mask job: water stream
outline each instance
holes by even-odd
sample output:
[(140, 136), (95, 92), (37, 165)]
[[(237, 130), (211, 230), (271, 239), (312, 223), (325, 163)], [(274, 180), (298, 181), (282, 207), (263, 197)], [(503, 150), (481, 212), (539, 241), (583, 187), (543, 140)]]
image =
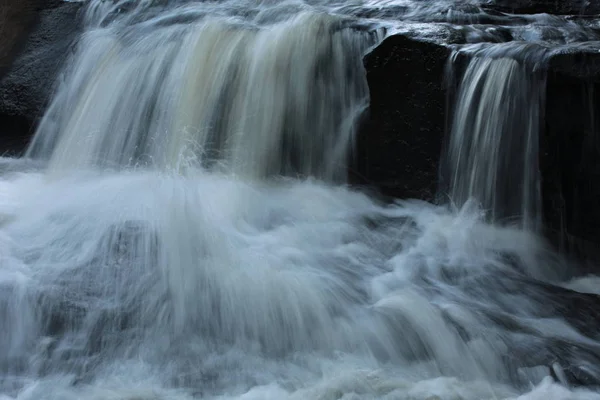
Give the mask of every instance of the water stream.
[[(333, 1), (212, 1), (91, 0), (86, 4), (85, 29), (25, 158), (0, 162), (0, 399), (43, 400), (279, 399), (599, 399), (593, 387), (579, 388), (573, 383), (600, 382), (600, 343), (597, 331), (570, 308), (590, 305), (562, 286), (590, 293), (597, 281), (590, 277), (568, 282), (569, 267), (537, 234), (539, 192), (535, 161), (543, 82), (532, 80), (529, 67), (507, 56), (473, 58), (459, 76), (458, 97), (448, 157), (454, 169), (449, 204), (435, 205), (411, 199), (385, 205), (344, 184), (358, 119), (370, 101), (361, 57), (384, 36), (381, 28), (367, 29), (373, 16), (385, 20), (387, 2), (351, 5)], [(401, 12), (417, 21), (434, 12), (419, 7)], [(356, 18), (357, 10), (372, 13), (367, 22)]]
[[(543, 68), (549, 52), (539, 46), (508, 42), (501, 45), (475, 45), (463, 47), (450, 57), (448, 65), (449, 81), (457, 80), (457, 93), (452, 102), (455, 108), (449, 134), (449, 144), (446, 151), (449, 198), (459, 206), (475, 198), (488, 213), (491, 221), (514, 224), (530, 231), (537, 231), (541, 226), (541, 188), (538, 153), (545, 101), (545, 72)], [(456, 65), (460, 65), (464, 71), (456, 71)]]

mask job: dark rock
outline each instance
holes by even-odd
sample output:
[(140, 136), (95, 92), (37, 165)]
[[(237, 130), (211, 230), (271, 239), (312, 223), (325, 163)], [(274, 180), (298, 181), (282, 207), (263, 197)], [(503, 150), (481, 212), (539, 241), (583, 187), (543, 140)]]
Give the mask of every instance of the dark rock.
[(600, 385), (600, 381), (585, 369), (577, 365), (568, 365), (564, 367), (557, 362), (550, 367), (550, 374), (554, 380), (563, 384), (574, 387), (586, 387), (590, 388), (593, 387), (597, 389)]
[[(488, 301), (498, 306), (497, 316), (505, 315), (509, 318), (526, 315), (545, 319), (562, 318), (581, 334), (595, 340), (600, 339), (597, 324), (600, 319), (600, 296), (589, 293), (583, 293), (533, 279), (519, 273), (507, 273), (491, 276), (468, 276), (460, 282), (460, 288), (475, 298), (485, 296)], [(523, 325), (518, 328), (525, 330), (530, 334), (537, 333), (528, 326)], [(527, 298), (522, 299), (525, 293)]]
[(371, 99), (370, 109), (358, 136), (355, 170), (351, 172), (353, 182), (375, 187), (385, 195), (402, 198), (432, 199), (435, 193), (438, 171), (438, 163), (444, 135), (444, 124), (445, 92), (443, 88), (444, 69), (450, 50), (442, 45), (416, 40), (399, 34), (387, 38), (364, 59)]
[(80, 30), (79, 13), (83, 3), (50, 1), (43, 3), (44, 7), (37, 13), (37, 21), (25, 44), (0, 80), (0, 116), (1, 136), (0, 147), (3, 151), (20, 152), (27, 142), (51, 95), (54, 83), (58, 75), (63, 62), (69, 57), (70, 48)]
[[(369, 186), (385, 196), (403, 198), (433, 199), (439, 184), (439, 166), (446, 129), (446, 119), (452, 113), (452, 99), (446, 106), (446, 90), (444, 86), (444, 69), (450, 50), (442, 45), (419, 41), (405, 35), (390, 36), (364, 58), (371, 98), (370, 110), (359, 133), (355, 168), (351, 173), (353, 182)], [(573, 46), (550, 51), (547, 65), (546, 104), (540, 142), (540, 164), (544, 220), (547, 235), (559, 248), (581, 260), (590, 260), (590, 265), (582, 272), (596, 271), (600, 256), (600, 208), (600, 167), (597, 161), (600, 157), (600, 62), (599, 43), (590, 42), (584, 45)], [(456, 63), (469, 61), (457, 56)]]
[(42, 2), (39, 0), (5, 0), (0, 3), (0, 78), (10, 66), (20, 48), (25, 42), (29, 33), (34, 25), (39, 6)]
[(529, 14), (544, 13), (562, 15), (585, 15), (600, 14), (600, 2), (593, 0), (488, 0), (485, 6), (493, 10), (518, 14)]
[(543, 182), (542, 186), (546, 226), (550, 237), (567, 252), (595, 263), (600, 259), (600, 251), (597, 246), (600, 242), (600, 208), (600, 163), (600, 101), (600, 52), (591, 49), (574, 52), (564, 52), (553, 55), (550, 62), (547, 81), (547, 94), (545, 130), (541, 142), (540, 165)]
[(0, 114), (0, 136), (1, 134), (0, 145), (1, 151), (0, 156), (6, 156), (17, 155), (27, 146), (29, 139), (33, 133), (32, 121), (25, 115), (18, 115)]
[[(503, 333), (503, 341), (509, 349), (506, 359), (507, 366), (534, 367), (540, 365), (549, 365), (556, 380), (557, 371), (561, 377), (560, 381), (571, 386), (599, 387), (600, 383), (598, 366), (600, 361), (600, 348), (597, 344), (598, 336), (598, 322), (600, 318), (600, 295), (578, 292), (527, 277), (519, 273), (503, 271), (489, 275), (483, 274), (478, 276), (468, 275), (459, 284), (462, 293), (467, 293), (471, 299), (486, 298), (485, 302), (478, 301), (468, 306), (473, 309), (477, 309), (477, 314), (489, 319), (490, 326), (496, 325), (494, 331)], [(551, 335), (534, 321), (563, 320), (584, 338), (579, 340)]]

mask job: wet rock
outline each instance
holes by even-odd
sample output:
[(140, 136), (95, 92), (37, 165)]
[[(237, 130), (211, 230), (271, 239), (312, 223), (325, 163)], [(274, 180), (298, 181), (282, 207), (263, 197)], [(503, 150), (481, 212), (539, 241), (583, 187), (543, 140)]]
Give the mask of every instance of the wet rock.
[(600, 166), (597, 161), (600, 157), (600, 52), (592, 48), (558, 53), (552, 56), (548, 72), (545, 129), (541, 139), (540, 167), (542, 175), (542, 190), (545, 221), (549, 237), (566, 252), (590, 263), (584, 267), (598, 273), (596, 265), (600, 258), (600, 232), (597, 228), (600, 224)]
[(351, 175), (354, 183), (375, 187), (384, 195), (402, 198), (432, 199), (435, 193), (438, 171), (438, 163), (444, 136), (445, 92), (443, 88), (444, 67), (450, 50), (442, 45), (421, 41), (402, 35), (395, 35), (387, 38), (364, 59), (371, 100), (369, 113), (361, 128), (357, 143), (356, 163)]
[(31, 119), (25, 115), (0, 114), (0, 133), (1, 137), (0, 142), (0, 156), (7, 156), (18, 155), (27, 146), (29, 139), (33, 134), (34, 129)]
[[(564, 319), (571, 326), (581, 334), (595, 340), (599, 339), (597, 324), (600, 319), (600, 296), (590, 293), (583, 293), (533, 279), (519, 273), (508, 273), (503, 274), (472, 276), (468, 276), (459, 282), (459, 287), (474, 298), (485, 297), (497, 306), (497, 310), (486, 310), (482, 313), (505, 329), (530, 334), (539, 334), (540, 330), (534, 329), (523, 321), (517, 322), (515, 318), (522, 316), (539, 318), (549, 320), (555, 318)], [(506, 323), (504, 319), (513, 321)], [(527, 297), (523, 298), (525, 292)]]
[[(551, 366), (551, 373), (557, 381), (570, 386), (600, 386), (598, 365), (600, 361), (600, 348), (597, 344), (600, 298), (597, 294), (578, 292), (548, 283), (535, 280), (518, 273), (505, 271), (502, 274), (467, 276), (458, 286), (474, 299), (485, 297), (490, 302), (479, 309), (480, 303), (476, 302), (469, 306), (478, 310), (478, 314), (489, 319), (491, 325), (497, 325), (497, 331), (503, 331), (503, 343), (510, 349), (506, 357), (507, 365), (520, 367)], [(564, 321), (573, 329), (573, 335), (568, 338), (551, 333), (552, 325), (547, 321)], [(581, 335), (579, 339), (575, 339), (577, 333)], [(557, 380), (557, 374), (562, 376)]]
[(522, 14), (532, 14), (543, 13), (563, 15), (585, 15), (600, 14), (600, 2), (593, 0), (504, 0), (489, 0), (483, 4), (493, 10), (511, 13)]
[[(5, 59), (5, 73), (0, 75), (0, 126), (1, 132), (0, 149), (4, 152), (20, 152), (28, 141), (35, 126), (52, 92), (53, 86), (63, 62), (68, 58), (71, 46), (80, 29), (79, 16), (82, 3), (78, 2), (46, 1), (40, 3), (24, 20), (33, 20), (35, 23), (23, 46)], [(23, 29), (20, 40), (28, 33)], [(17, 49), (16, 43), (10, 49)]]
[[(444, 83), (444, 70), (450, 50), (443, 45), (419, 40), (407, 35), (395, 35), (387, 38), (364, 59), (371, 98), (370, 111), (358, 136), (356, 162), (351, 174), (354, 182), (374, 188), (387, 197), (433, 199), (439, 184), (439, 166), (446, 129), (446, 120), (451, 117), (452, 106), (451, 99), (448, 105)], [(547, 66), (546, 102), (540, 139), (540, 160), (544, 221), (548, 237), (565, 252), (590, 261), (588, 269), (597, 272), (597, 265), (600, 260), (600, 232), (597, 228), (600, 224), (600, 168), (597, 161), (600, 157), (600, 42), (590, 42), (550, 50)], [(466, 62), (458, 56), (456, 63)]]
[(591, 387), (596, 388), (600, 387), (600, 382), (587, 368), (576, 365), (568, 365), (564, 368), (557, 362), (550, 367), (550, 373), (554, 380), (568, 386), (575, 387)]
[(16, 54), (25, 42), (27, 37), (35, 23), (40, 7), (45, 5), (45, 2), (38, 0), (5, 0), (0, 5), (0, 78), (10, 66)]

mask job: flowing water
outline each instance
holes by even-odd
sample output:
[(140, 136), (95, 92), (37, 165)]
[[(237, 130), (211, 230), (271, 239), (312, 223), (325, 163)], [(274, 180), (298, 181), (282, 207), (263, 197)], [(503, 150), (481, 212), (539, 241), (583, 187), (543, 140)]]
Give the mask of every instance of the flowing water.
[[(597, 305), (561, 286), (584, 292), (597, 292), (595, 277), (567, 281), (570, 267), (535, 234), (539, 182), (533, 163), (544, 84), (531, 78), (529, 69), (508, 56), (474, 58), (458, 76), (458, 98), (448, 157), (453, 173), (450, 206), (405, 199), (386, 206), (344, 184), (357, 121), (368, 104), (368, 91), (360, 57), (381, 39), (388, 2), (350, 6), (344, 2), (223, 1), (219, 2), (92, 0), (86, 5), (85, 30), (25, 159), (0, 162), (0, 399), (347, 399), (599, 399), (592, 388), (576, 388), (573, 383), (592, 383), (600, 380), (600, 341), (594, 324), (582, 317)], [(433, 12), (421, 6), (401, 12), (418, 22)], [(377, 17), (382, 25), (355, 18), (358, 9)], [(520, 224), (501, 224), (508, 217), (519, 218)]]
[[(458, 92), (454, 101), (455, 109), (447, 152), (450, 198), (459, 205), (474, 197), (488, 210), (492, 221), (504, 221), (516, 217), (519, 226), (527, 230), (539, 230), (541, 223), (541, 192), (538, 165), (539, 134), (542, 123), (545, 95), (545, 72), (539, 70), (539, 64), (544, 62), (547, 51), (534, 45), (515, 44), (510, 42), (502, 45), (477, 45), (464, 47), (449, 58), (449, 82), (458, 78)], [(454, 69), (460, 56), (468, 59), (462, 78)], [(511, 57), (514, 53), (526, 55), (528, 62)]]
[(361, 66), (361, 54), (378, 39), (376, 33), (358, 33), (347, 28), (343, 20), (326, 14), (276, 7), (254, 10), (258, 14), (248, 20), (212, 17), (201, 18), (203, 13), (220, 11), (184, 5), (152, 17), (153, 5), (142, 2), (126, 17), (112, 16), (117, 11), (100, 2), (88, 8), (87, 22), (90, 27), (79, 44), (78, 56), (45, 117), (28, 154), (35, 158), (49, 158), (49, 170), (59, 173), (77, 168), (99, 167), (112, 168), (149, 166), (177, 171), (194, 166), (257, 178), (278, 174), (312, 176), (329, 180), (341, 180), (345, 175), (348, 144), (353, 135), (354, 119), (365, 108), (368, 89)]

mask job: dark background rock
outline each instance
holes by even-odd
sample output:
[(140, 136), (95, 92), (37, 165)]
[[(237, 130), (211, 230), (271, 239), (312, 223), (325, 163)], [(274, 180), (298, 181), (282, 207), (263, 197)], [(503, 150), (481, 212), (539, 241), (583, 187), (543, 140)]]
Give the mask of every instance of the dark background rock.
[(444, 111), (446, 100), (443, 85), (444, 70), (450, 50), (442, 45), (417, 40), (401, 35), (395, 35), (387, 38), (364, 59), (371, 99), (370, 110), (360, 131), (357, 143), (356, 163), (351, 175), (354, 183), (375, 187), (381, 194), (401, 198), (433, 199), (436, 191), (439, 158), (444, 136)]
[[(33, 26), (24, 45), (6, 59), (7, 66), (0, 78), (0, 148), (3, 152), (19, 153), (25, 146), (52, 93), (54, 83), (65, 60), (69, 57), (71, 47), (80, 29), (79, 12), (83, 3), (55, 1), (40, 2), (34, 13)], [(28, 35), (24, 30), (23, 35)]]
[(598, 270), (592, 265), (600, 262), (600, 168), (600, 72), (600, 54), (596, 51), (589, 51), (585, 51), (557, 54), (552, 57), (548, 73), (545, 131), (541, 139), (540, 165), (543, 181), (542, 185), (546, 227), (550, 238), (566, 252), (582, 260), (591, 262), (588, 268)]
[(25, 42), (29, 33), (35, 22), (41, 0), (0, 0), (0, 76), (2, 76), (10, 66), (16, 53)]
[(488, 0), (485, 6), (493, 10), (511, 13), (522, 14), (527, 14), (544, 13), (562, 15), (585, 15), (600, 14), (600, 2), (596, 0)]

